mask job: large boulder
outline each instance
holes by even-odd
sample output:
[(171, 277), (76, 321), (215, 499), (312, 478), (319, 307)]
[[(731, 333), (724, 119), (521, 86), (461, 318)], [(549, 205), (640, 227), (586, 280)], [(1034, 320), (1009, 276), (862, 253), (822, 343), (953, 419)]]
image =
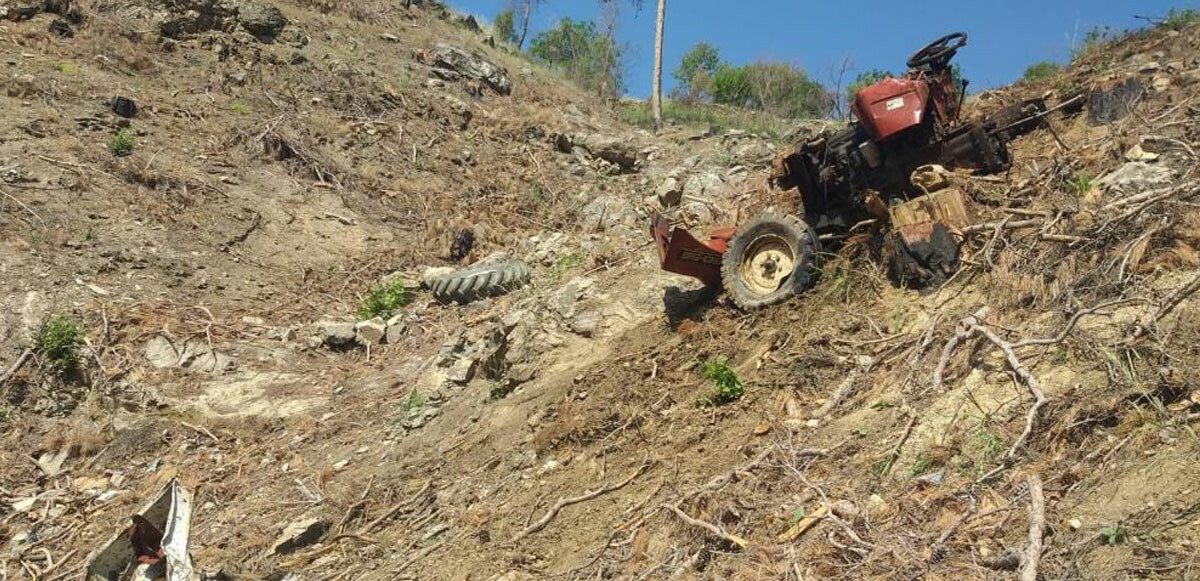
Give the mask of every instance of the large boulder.
[(273, 5), (250, 1), (244, 1), (239, 4), (237, 16), (237, 20), (241, 27), (262, 42), (273, 42), (276, 38), (287, 25), (288, 21), (279, 9)]
[(512, 83), (506, 70), (481, 56), (444, 43), (438, 43), (426, 56), (427, 63), (437, 69), (447, 70), (462, 76), (485, 83), (497, 93), (503, 95), (509, 95), (512, 91)]
[(574, 144), (587, 150), (593, 157), (602, 159), (617, 166), (623, 171), (631, 171), (635, 169), (638, 161), (639, 149), (637, 145), (628, 139), (613, 136), (597, 134), (588, 134), (575, 138)]

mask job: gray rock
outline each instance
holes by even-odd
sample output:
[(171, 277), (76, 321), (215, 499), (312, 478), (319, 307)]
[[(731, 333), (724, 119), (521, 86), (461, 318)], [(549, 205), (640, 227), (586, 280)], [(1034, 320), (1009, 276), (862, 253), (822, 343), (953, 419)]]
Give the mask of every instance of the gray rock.
[(676, 206), (681, 202), (683, 190), (682, 185), (677, 177), (669, 176), (656, 188), (655, 192), (658, 202), (662, 207), (667, 208)]
[(237, 20), (241, 27), (260, 41), (269, 43), (274, 41), (289, 23), (278, 8), (272, 5), (248, 0), (243, 0), (238, 7)]
[(313, 544), (320, 540), (330, 525), (328, 521), (313, 517), (295, 521), (287, 525), (272, 545), (271, 553), (281, 555), (291, 553), (299, 549)]
[(446, 376), (448, 380), (457, 384), (464, 385), (468, 383), (473, 379), (477, 365), (475, 360), (470, 358), (461, 358), (456, 361), (448, 368)]
[(611, 195), (602, 195), (593, 199), (577, 212), (578, 222), (585, 231), (598, 230), (608, 230), (619, 225), (634, 226), (639, 219), (632, 205), (627, 201)]
[(374, 345), (382, 343), (387, 331), (387, 325), (382, 318), (376, 317), (374, 318), (356, 323), (354, 327), (356, 332), (356, 340), (360, 343)]
[(774, 149), (764, 142), (755, 140), (737, 146), (732, 150), (733, 160), (738, 164), (752, 166), (759, 166), (767, 164), (772, 159), (775, 154)]
[(227, 355), (214, 350), (205, 339), (190, 339), (180, 343), (165, 335), (158, 335), (147, 342), (143, 349), (143, 354), (152, 366), (159, 368), (175, 368), (217, 374), (236, 368), (236, 361)]
[(586, 337), (593, 337), (598, 330), (601, 317), (597, 311), (593, 310), (586, 310), (575, 315), (570, 322), (570, 326), (571, 330), (580, 335)]
[(438, 43), (429, 54), (429, 63), (436, 68), (450, 71), (469, 78), (483, 82), (500, 95), (509, 95), (512, 91), (512, 83), (506, 70), (483, 57), (444, 43)]
[(682, 192), (682, 198), (687, 201), (694, 201), (711, 202), (720, 197), (725, 185), (719, 174), (712, 172), (702, 172), (689, 177), (685, 183)]
[(1100, 186), (1126, 192), (1134, 193), (1171, 183), (1174, 178), (1174, 172), (1168, 167), (1141, 162), (1129, 162), (1112, 172), (1100, 178), (1096, 183)]
[(323, 345), (333, 347), (342, 347), (353, 344), (357, 336), (354, 323), (349, 322), (327, 321), (323, 321), (316, 325), (317, 336), (321, 337)]
[(625, 138), (595, 134), (589, 134), (575, 138), (574, 143), (586, 149), (593, 157), (601, 159), (617, 166), (624, 171), (632, 171), (638, 163), (639, 147), (629, 139)]
[(386, 324), (385, 339), (388, 344), (397, 344), (403, 337), (407, 330), (407, 324), (402, 315), (397, 315), (389, 319)]

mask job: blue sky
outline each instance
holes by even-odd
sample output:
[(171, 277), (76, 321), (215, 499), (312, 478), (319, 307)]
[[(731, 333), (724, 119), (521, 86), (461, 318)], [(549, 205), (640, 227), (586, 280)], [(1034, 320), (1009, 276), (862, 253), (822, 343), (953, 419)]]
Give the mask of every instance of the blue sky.
[[(1140, 28), (1147, 23), (1133, 16), (1162, 17), (1170, 7), (1200, 7), (1198, 0), (910, 0), (906, 2), (865, 0), (668, 0), (664, 52), (664, 91), (674, 85), (670, 75), (685, 51), (703, 39), (717, 46), (723, 59), (738, 64), (762, 59), (779, 60), (801, 65), (817, 80), (831, 86), (830, 77), (847, 56), (857, 71), (878, 68), (900, 72), (908, 55), (928, 42), (949, 32), (962, 31), (969, 35), (968, 45), (956, 58), (975, 90), (1007, 84), (1019, 78), (1028, 64), (1041, 60), (1068, 61), (1071, 48), (1093, 26), (1108, 26), (1117, 29)], [(653, 50), (655, 0), (644, 0), (640, 14), (627, 4), (623, 7), (617, 35), (626, 48), (625, 81), (629, 96), (646, 97), (650, 91)], [(598, 15), (596, 0), (547, 0), (536, 7), (531, 23), (530, 37), (565, 17), (591, 20)], [(509, 4), (509, 0), (448, 0), (453, 8), (489, 19)]]

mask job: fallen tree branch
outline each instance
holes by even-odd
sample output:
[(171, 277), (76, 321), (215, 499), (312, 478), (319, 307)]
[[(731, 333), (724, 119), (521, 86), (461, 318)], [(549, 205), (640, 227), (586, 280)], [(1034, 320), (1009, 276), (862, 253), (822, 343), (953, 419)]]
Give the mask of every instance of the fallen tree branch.
[(2, 386), (8, 382), (26, 363), (30, 359), (31, 359), (34, 353), (32, 349), (26, 349), (18, 358), (10, 368), (0, 378), (0, 386)]
[(1041, 479), (1035, 475), (1030, 475), (1027, 480), (1031, 503), (1030, 504), (1029, 542), (1022, 558), (1022, 565), (1019, 577), (1020, 581), (1036, 581), (1040, 556), (1043, 546), (1043, 533), (1045, 522), (1045, 503)]
[(1149, 332), (1149, 328), (1156, 323), (1159, 319), (1173, 311), (1183, 300), (1200, 289), (1200, 273), (1197, 273), (1192, 279), (1172, 292), (1156, 309), (1147, 313), (1124, 341), (1127, 346), (1141, 341)]
[(977, 323), (987, 316), (990, 311), (989, 307), (985, 306), (980, 308), (973, 314), (963, 318), (958, 325), (954, 335), (947, 342), (943, 349), (938, 365), (934, 370), (931, 387), (936, 390), (940, 388), (943, 382), (945, 370), (954, 351), (960, 343), (970, 337), (973, 333), (972, 324)]
[(1010, 367), (1026, 385), (1035, 399), (1034, 403), (1027, 412), (1025, 426), (1021, 434), (1007, 451), (1002, 465), (981, 477), (979, 481), (985, 481), (1001, 471), (1015, 458), (1017, 453), (1024, 444), (1031, 434), (1040, 409), (1047, 404), (1048, 400), (1037, 381), (1015, 354), (1012, 344), (1002, 339), (989, 329), (973, 322), (971, 328), (985, 337), (1003, 352)]
[(874, 359), (869, 357), (865, 365), (853, 369), (839, 386), (835, 393), (830, 397), (826, 401), (823, 405), (812, 413), (811, 417), (817, 419), (822, 418), (830, 413), (848, 397), (853, 391), (860, 375), (865, 372), (869, 372), (874, 364)]
[(708, 522), (694, 518), (690, 516), (676, 505), (664, 503), (660, 507), (671, 511), (681, 520), (694, 527), (706, 530), (718, 537), (744, 550), (750, 543), (746, 540), (726, 532), (718, 526)]
[(1007, 218), (1003, 221), (983, 223), (965, 226), (959, 231), (965, 235), (968, 235), (988, 231), (1019, 229), (1041, 225), (1044, 221), (1041, 219), (1033, 219), (1013, 221), (1008, 221)]
[(1137, 302), (1143, 302), (1145, 299), (1137, 298), (1130, 298), (1106, 302), (1095, 306), (1077, 311), (1069, 320), (1066, 326), (1055, 337), (1036, 339), (1024, 339), (1015, 343), (1011, 344), (1011, 348), (1016, 349), (1028, 346), (1037, 345), (1051, 345), (1063, 342), (1068, 334), (1072, 331), (1082, 317), (1088, 315), (1094, 314), (1098, 311), (1105, 308)]
[(602, 495), (625, 487), (648, 469), (651, 463), (647, 458), (636, 471), (624, 480), (614, 485), (610, 485), (587, 492), (579, 496), (567, 498), (560, 498), (543, 517), (523, 530), (512, 538), (511, 542), (517, 542), (529, 535), (538, 532), (547, 526), (558, 514), (564, 507), (594, 499)]
[(405, 501), (398, 503), (382, 515), (359, 529), (357, 535), (366, 535), (372, 532), (378, 526), (385, 521), (389, 519), (404, 508), (415, 503), (422, 498), (432, 485), (432, 479), (429, 479), (413, 497)]

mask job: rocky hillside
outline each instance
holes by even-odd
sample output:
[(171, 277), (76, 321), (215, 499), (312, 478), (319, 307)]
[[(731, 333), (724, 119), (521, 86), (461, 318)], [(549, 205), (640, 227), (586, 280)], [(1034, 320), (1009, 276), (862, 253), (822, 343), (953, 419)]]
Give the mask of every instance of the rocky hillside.
[[(981, 95), (975, 113), (1046, 93), (1052, 102), (1084, 94), (1084, 108), (1065, 108), (1013, 144), (1014, 165), (1005, 176), (946, 175), (971, 198), (979, 224), (963, 230), (964, 268), (940, 289), (923, 293), (892, 287), (860, 239), (827, 258), (817, 288), (785, 305), (744, 314), (692, 281), (659, 272), (646, 230), (648, 213), (662, 209), (695, 228), (741, 221), (767, 205), (794, 210), (794, 194), (767, 189), (766, 166), (780, 144), (740, 132), (676, 127), (656, 136), (618, 124), (605, 106), (490, 42), (475, 22), (428, 1), (337, 3), (315, 0), (0, 2), (0, 52), (8, 66), (0, 99), (1, 312), (0, 449), (0, 568), (16, 579), (71, 578), (174, 478), (194, 494), (189, 552), (198, 570), (213, 579), (623, 579), (1012, 578), (1188, 578), (1199, 541), (1196, 344), (1200, 219), (1196, 204), (1195, 109), (1189, 96), (1200, 69), (1200, 29), (1152, 30), (1092, 52), (1058, 78)], [(512, 259), (528, 264), (530, 284), (461, 306), (435, 300), (437, 274)], [(721, 406), (703, 405), (719, 386), (745, 394)]]

